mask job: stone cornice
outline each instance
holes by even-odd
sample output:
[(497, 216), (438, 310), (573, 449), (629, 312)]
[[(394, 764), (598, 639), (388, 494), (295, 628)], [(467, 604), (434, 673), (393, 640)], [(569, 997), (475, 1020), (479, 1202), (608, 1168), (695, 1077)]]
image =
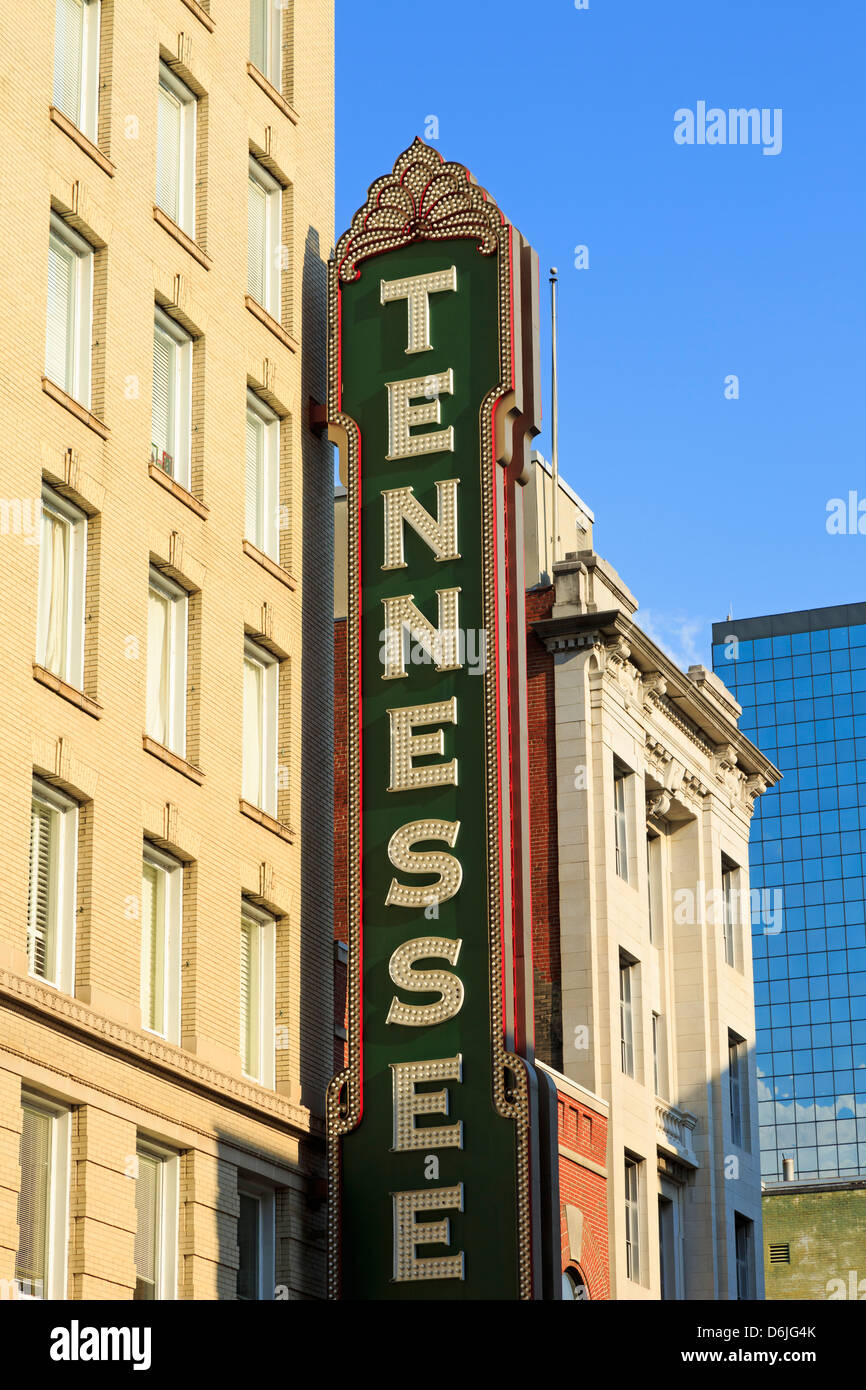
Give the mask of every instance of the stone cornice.
[(112, 1020), (80, 1001), (34, 979), (0, 968), (0, 1001), (18, 1006), (38, 1016), (49, 1026), (63, 1027), (80, 1035), (84, 1040), (124, 1054), (126, 1060), (162, 1072), (167, 1080), (196, 1087), (211, 1092), (217, 1102), (247, 1110), (257, 1119), (285, 1125), (301, 1136), (321, 1137), (322, 1123), (303, 1107), (292, 1103), (279, 1094), (201, 1062), (195, 1055), (169, 1043)]
[(666, 716), (711, 758), (717, 745), (729, 746), (736, 754), (738, 766), (750, 777), (759, 776), (768, 788), (780, 780), (782, 774), (737, 727), (734, 721), (735, 707), (732, 700), (730, 717), (715, 698), (701, 689), (620, 609), (597, 613), (575, 613), (534, 622), (531, 629), (551, 652), (604, 646), (622, 650), (620, 643), (625, 643), (629, 651), (628, 659), (644, 677), (652, 677), (646, 694), (653, 707)]

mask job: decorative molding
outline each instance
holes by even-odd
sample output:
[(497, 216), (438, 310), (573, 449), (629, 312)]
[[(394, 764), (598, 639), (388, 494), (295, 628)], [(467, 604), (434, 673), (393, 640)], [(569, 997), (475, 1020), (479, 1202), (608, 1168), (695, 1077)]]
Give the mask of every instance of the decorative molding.
[(57, 738), (34, 730), (32, 737), (32, 758), (34, 769), (50, 780), (54, 780), (78, 800), (90, 800), (95, 796), (99, 775), (97, 771), (74, 756), (69, 739), (65, 736)]
[(340, 239), (335, 252), (338, 279), (347, 282), (358, 278), (362, 260), (396, 249), (412, 242), (463, 237), (476, 239), (479, 253), (492, 256), (499, 250), (501, 229), (506, 225), (504, 215), (462, 164), (446, 163), (439, 153), (418, 139), (396, 159), (392, 172), (376, 180), (370, 187), (365, 205), (355, 213), (350, 227)]
[(697, 1116), (657, 1098), (656, 1103), (656, 1116), (657, 1146), (671, 1152), (681, 1161), (696, 1169), (700, 1166), (694, 1150), (692, 1136), (697, 1124)]
[(663, 818), (669, 813), (672, 799), (671, 793), (667, 790), (646, 790), (646, 813), (648, 817), (657, 818)]
[(212, 1091), (218, 1095), (291, 1127), (302, 1135), (320, 1135), (321, 1124), (306, 1108), (292, 1103), (279, 1094), (206, 1064), (177, 1046), (113, 1021), (78, 1000), (34, 979), (0, 968), (0, 994), (54, 1020), (63, 1022), (84, 1036), (118, 1048), (135, 1058), (166, 1072), (170, 1079), (182, 1079)]

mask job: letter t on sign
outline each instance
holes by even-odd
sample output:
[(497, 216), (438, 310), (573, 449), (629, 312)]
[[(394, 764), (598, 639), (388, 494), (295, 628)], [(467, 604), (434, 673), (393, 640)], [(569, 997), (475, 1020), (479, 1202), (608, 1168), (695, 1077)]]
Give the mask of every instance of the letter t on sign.
[(408, 345), (405, 350), (408, 355), (431, 350), (430, 333), (430, 313), (429, 294), (445, 291), (457, 291), (457, 268), (453, 266), (448, 269), (424, 275), (389, 281), (381, 280), (380, 285), (380, 301), (382, 305), (403, 299), (408, 301)]

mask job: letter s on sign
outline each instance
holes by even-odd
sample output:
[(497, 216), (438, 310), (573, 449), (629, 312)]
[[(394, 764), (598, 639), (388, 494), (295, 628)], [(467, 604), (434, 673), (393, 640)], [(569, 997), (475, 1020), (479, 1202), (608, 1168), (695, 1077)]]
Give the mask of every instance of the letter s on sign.
[(393, 953), (389, 965), (389, 973), (393, 982), (406, 991), (416, 993), (437, 993), (441, 996), (437, 1002), (423, 1005), (406, 1005), (395, 996), (391, 1001), (386, 1023), (415, 1027), (431, 1026), (447, 1021), (459, 1013), (463, 1003), (464, 988), (460, 978), (443, 970), (413, 971), (412, 966), (417, 961), (430, 958), (446, 959), (451, 966), (456, 964), (463, 941), (431, 937), (412, 940), (403, 944)]

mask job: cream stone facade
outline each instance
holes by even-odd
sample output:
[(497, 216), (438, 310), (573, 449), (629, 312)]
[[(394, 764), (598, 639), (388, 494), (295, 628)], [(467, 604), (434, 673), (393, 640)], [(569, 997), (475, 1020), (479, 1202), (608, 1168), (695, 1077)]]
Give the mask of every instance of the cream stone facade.
[(326, 392), (326, 264), (333, 238), (333, 6), (325, 0), (54, 0), (28, 9), (0, 0), (10, 51), (0, 102), (5, 189), (0, 214), (7, 272), (0, 313), (3, 439), (0, 536), (5, 581), (2, 674), (8, 728), (0, 765), (0, 828), (6, 852), (0, 895), (0, 1286), (7, 1298), (313, 1298), (324, 1295), (323, 1101), (333, 1059), (331, 652), (332, 457), (316, 417)]
[[(748, 866), (749, 825), (755, 800), (780, 774), (736, 728), (740, 708), (720, 681), (701, 665), (683, 672), (643, 633), (633, 617), (638, 603), (616, 573), (593, 549), (592, 515), (574, 494), (562, 493), (560, 536), (579, 535), (580, 546), (554, 565), (550, 615), (531, 625), (554, 659), (556, 782), (562, 1054), (553, 1064), (609, 1103), (608, 1190), (612, 1299), (726, 1299), (763, 1297), (760, 1180)], [(550, 547), (540, 543), (536, 581), (545, 586)], [(765, 929), (781, 929), (769, 904)]]

